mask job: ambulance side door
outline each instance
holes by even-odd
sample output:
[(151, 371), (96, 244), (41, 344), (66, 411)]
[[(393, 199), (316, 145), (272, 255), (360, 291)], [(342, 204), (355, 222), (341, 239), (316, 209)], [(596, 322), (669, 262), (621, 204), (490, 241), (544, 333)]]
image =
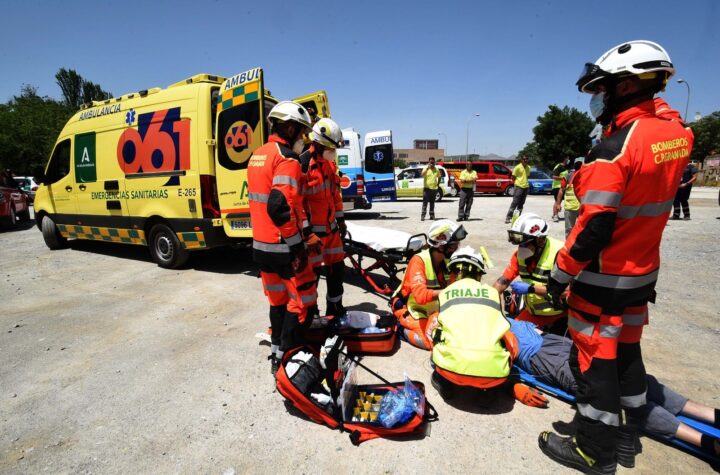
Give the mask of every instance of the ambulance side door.
[(264, 109), (263, 80), (262, 68), (255, 68), (226, 79), (219, 92), (216, 126), (216, 178), (222, 223), (226, 235), (236, 238), (248, 238), (252, 237), (247, 182), (247, 168), (249, 159), (253, 152), (266, 141), (266, 113)]
[(77, 212), (77, 201), (76, 190), (77, 186), (72, 165), (72, 139), (68, 137), (58, 141), (54, 149), (45, 171), (45, 176), (43, 182), (48, 187), (48, 194), (52, 203), (53, 209), (47, 211), (52, 214), (56, 224), (75, 224)]
[(324, 118), (331, 118), (328, 99), (325, 90), (315, 92), (293, 99), (293, 101), (299, 103), (307, 109), (314, 121), (317, 117)]
[(77, 187), (78, 213), (84, 225), (113, 228), (129, 228), (128, 206), (125, 194), (125, 177), (115, 155), (117, 140), (111, 140), (109, 136), (118, 136), (118, 132), (113, 130), (97, 133), (93, 131), (82, 133), (75, 135), (73, 156), (75, 176)]

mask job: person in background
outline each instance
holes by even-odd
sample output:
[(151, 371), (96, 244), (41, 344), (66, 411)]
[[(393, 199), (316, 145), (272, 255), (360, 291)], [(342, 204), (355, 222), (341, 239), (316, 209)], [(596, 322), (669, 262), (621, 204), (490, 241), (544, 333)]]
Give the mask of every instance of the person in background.
[(528, 164), (529, 161), (527, 156), (523, 155), (520, 160), (520, 163), (512, 170), (511, 178), (514, 186), (513, 199), (506, 215), (505, 224), (510, 224), (516, 209), (521, 215), (529, 190), (529, 184), (530, 168)]
[(681, 211), (682, 207), (683, 220), (690, 220), (689, 198), (693, 183), (697, 180), (698, 170), (693, 163), (688, 163), (683, 172), (680, 182), (673, 204), (673, 214), (671, 219), (676, 220), (680, 220)]
[(463, 226), (445, 218), (432, 223), (428, 233), (428, 241), (429, 247), (414, 255), (410, 260), (400, 285), (393, 294), (390, 302), (392, 310), (402, 328), (400, 335), (414, 346), (427, 350), (432, 348), (431, 334), (427, 331), (428, 321), (439, 311), (438, 298), (441, 290), (447, 286), (449, 280), (447, 261), (467, 234)]
[[(646, 375), (648, 408), (648, 417), (640, 423), (643, 431), (666, 440), (674, 437), (694, 445), (716, 456), (720, 456), (720, 440), (704, 434), (681, 422), (676, 416), (681, 414), (720, 428), (720, 410), (692, 401), (661, 383), (653, 375)], [(569, 338), (543, 332), (531, 322), (510, 320), (511, 332), (516, 336), (519, 356), (515, 361), (516, 365), (539, 380), (573, 395), (577, 392), (577, 384), (569, 365), (572, 342)]]
[[(550, 431), (542, 432), (537, 440), (541, 451), (560, 464), (586, 472), (613, 474), (619, 465), (633, 465), (639, 425), (647, 415), (647, 386), (640, 342), (644, 326), (648, 323), (648, 302), (654, 301), (654, 291), (660, 268), (660, 246), (678, 184), (692, 150), (693, 134), (682, 123), (658, 117), (654, 96), (664, 88), (675, 70), (667, 52), (655, 42), (639, 40), (616, 45), (592, 63), (587, 63), (576, 85), (579, 91), (592, 94), (590, 109), (597, 121), (607, 127), (604, 139), (591, 150), (581, 170), (581, 178), (574, 187), (581, 204), (578, 219), (557, 258), (547, 285), (548, 296), (555, 308), (568, 308), (568, 328), (574, 344), (570, 356), (570, 367), (577, 382), (577, 436), (562, 437)], [(563, 298), (569, 285), (569, 296)]]
[(423, 178), (423, 198), (421, 212), (421, 221), (424, 221), (428, 205), (429, 203), (429, 216), (431, 220), (435, 219), (434, 207), (436, 194), (439, 186), (440, 172), (436, 167), (434, 157), (430, 157), (428, 161), (428, 165), (423, 169), (421, 175)]
[(553, 208), (553, 214), (558, 215), (560, 211), (562, 202), (564, 206), (565, 236), (568, 237), (577, 219), (580, 204), (574, 191), (574, 181), (584, 161), (584, 157), (577, 157), (574, 161), (572, 170), (567, 173), (563, 173), (561, 180), (561, 184)]
[(476, 186), (477, 172), (473, 170), (472, 163), (468, 161), (466, 164), (466, 168), (459, 174), (460, 186), (460, 190), (458, 212), (458, 222), (464, 220), (469, 220), (470, 212), (472, 205)]
[[(567, 169), (569, 162), (569, 158), (567, 155), (563, 160), (555, 165), (552, 171), (552, 195), (556, 201), (559, 192), (561, 188), (561, 182), (563, 174)], [(559, 210), (557, 211), (553, 208), (552, 222), (559, 222)]]

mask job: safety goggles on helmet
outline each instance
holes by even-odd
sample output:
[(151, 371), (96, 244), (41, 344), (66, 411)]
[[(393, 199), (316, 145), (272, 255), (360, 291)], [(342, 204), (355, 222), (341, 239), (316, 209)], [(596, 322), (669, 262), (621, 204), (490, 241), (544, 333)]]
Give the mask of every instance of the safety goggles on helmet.
[(527, 243), (533, 242), (536, 238), (536, 236), (529, 235), (518, 231), (508, 230), (508, 241), (513, 244), (518, 245), (529, 244)]
[(599, 67), (596, 63), (585, 63), (580, 75), (576, 83), (577, 88), (581, 92), (594, 92), (594, 90), (603, 80), (611, 77), (613, 75)]
[(450, 238), (450, 242), (458, 242), (464, 240), (467, 235), (467, 233), (463, 225), (460, 225), (452, 234)]

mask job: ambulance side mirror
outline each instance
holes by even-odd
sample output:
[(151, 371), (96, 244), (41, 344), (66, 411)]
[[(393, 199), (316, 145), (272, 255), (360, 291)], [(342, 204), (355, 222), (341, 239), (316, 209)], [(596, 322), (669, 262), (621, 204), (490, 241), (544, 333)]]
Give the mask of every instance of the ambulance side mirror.
[(41, 167), (39, 166), (34, 168), (33, 173), (33, 178), (34, 180), (38, 185), (46, 183), (47, 180), (44, 171), (45, 170)]

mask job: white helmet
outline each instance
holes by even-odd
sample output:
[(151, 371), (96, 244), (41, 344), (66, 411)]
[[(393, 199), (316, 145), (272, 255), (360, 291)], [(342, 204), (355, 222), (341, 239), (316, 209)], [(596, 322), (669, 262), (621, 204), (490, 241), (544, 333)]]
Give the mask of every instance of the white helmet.
[(514, 222), (508, 232), (508, 238), (509, 242), (518, 245), (526, 244), (538, 238), (548, 236), (548, 226), (547, 222), (537, 215), (533, 213), (526, 213), (519, 216)]
[(644, 40), (634, 40), (614, 47), (605, 53), (593, 63), (586, 64), (576, 84), (580, 92), (593, 93), (598, 84), (603, 80), (611, 76), (635, 75), (663, 71), (667, 72), (667, 80), (676, 72), (666, 50), (656, 43)]
[(273, 118), (282, 121), (282, 122), (293, 121), (297, 122), (309, 128), (312, 127), (312, 124), (310, 116), (307, 110), (301, 105), (292, 101), (282, 101), (272, 108), (269, 114), (269, 118)]
[(310, 134), (310, 138), (312, 141), (329, 148), (335, 149), (343, 147), (343, 137), (342, 132), (338, 124), (330, 118), (320, 118), (313, 126)]
[(453, 242), (458, 242), (464, 239), (467, 235), (467, 233), (462, 225), (460, 225), (453, 221), (446, 219), (440, 219), (432, 223), (428, 232), (428, 243), (433, 247), (438, 247)]
[(451, 271), (455, 269), (460, 268), (464, 265), (474, 267), (482, 274), (486, 274), (486, 265), (484, 259), (481, 254), (469, 246), (464, 246), (453, 253), (448, 263), (448, 267)]

